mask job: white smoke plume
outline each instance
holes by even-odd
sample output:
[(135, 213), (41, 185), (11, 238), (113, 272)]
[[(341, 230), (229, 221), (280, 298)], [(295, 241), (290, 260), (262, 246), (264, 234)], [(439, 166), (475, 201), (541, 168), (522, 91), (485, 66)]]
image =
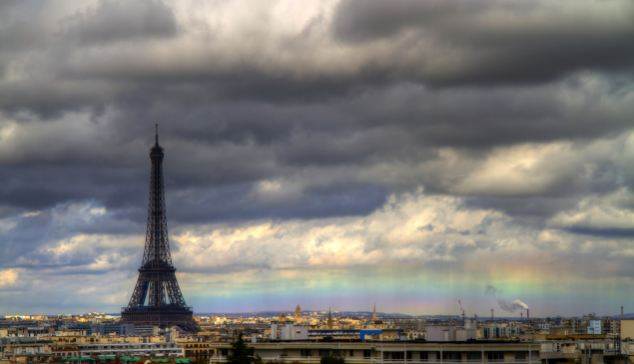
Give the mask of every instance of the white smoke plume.
[(516, 299), (510, 302), (502, 298), (498, 297), (498, 294), (502, 292), (495, 287), (491, 285), (487, 285), (485, 289), (485, 294), (490, 295), (496, 298), (499, 307), (503, 310), (507, 312), (515, 312), (518, 310), (524, 310), (529, 309), (529, 306), (524, 302), (519, 299)]
[(497, 300), (499, 307), (503, 310), (507, 312), (514, 312), (521, 309), (527, 309), (529, 308), (527, 304), (522, 301), (518, 299), (513, 300), (515, 301), (509, 302), (503, 299), (498, 298)]

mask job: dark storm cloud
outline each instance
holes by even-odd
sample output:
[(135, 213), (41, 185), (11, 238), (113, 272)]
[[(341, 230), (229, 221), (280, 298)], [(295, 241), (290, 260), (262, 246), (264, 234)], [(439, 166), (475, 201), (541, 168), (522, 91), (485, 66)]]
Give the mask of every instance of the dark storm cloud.
[(526, 5), (515, 4), (490, 1), (475, 2), (465, 1), (448, 2), (435, 0), (422, 2), (413, 0), (399, 0), (389, 3), (373, 0), (367, 1), (345, 0), (339, 2), (334, 21), (333, 31), (339, 39), (349, 42), (364, 42), (382, 38), (388, 38), (396, 35), (405, 29), (427, 26), (433, 28), (450, 20), (468, 19), (468, 15), (486, 11), (497, 6), (512, 7), (526, 7)]
[(353, 215), (361, 215), (369, 213), (384, 203), (387, 195), (386, 187), (363, 184), (352, 184), (346, 185), (342, 183), (335, 186), (316, 187), (305, 190), (298, 197), (285, 199), (259, 200), (253, 196), (251, 185), (237, 186), (233, 185), (217, 187), (212, 190), (203, 188), (186, 190), (181, 189), (169, 198), (168, 203), (174, 207), (170, 209), (169, 218), (176, 223), (204, 223), (225, 221), (272, 218), (277, 219), (339, 217)]
[(133, 41), (139, 39), (164, 38), (174, 36), (177, 31), (177, 24), (172, 9), (161, 0), (147, 0), (130, 3), (119, 0), (100, 0), (95, 8), (80, 12), (68, 18), (66, 25), (67, 27), (65, 36), (78, 38), (80, 42), (90, 45), (97, 45), (103, 42), (124, 41)]
[(568, 231), (572, 233), (602, 237), (612, 238), (631, 239), (634, 237), (634, 228), (594, 228), (582, 226), (577, 228), (573, 227), (566, 229)]
[[(631, 2), (575, 2), (571, 1), (555, 2), (539, 1), (533, 2), (477, 1), (430, 1), (400, 0), (388, 2), (377, 0), (342, 0), (339, 5), (334, 21), (333, 32), (338, 39), (347, 43), (366, 42), (396, 38), (407, 31), (414, 32), (412, 46), (416, 46), (416, 40), (428, 39), (451, 50), (452, 57), (445, 59), (451, 72), (443, 72), (440, 68), (426, 71), (423, 63), (422, 80), (434, 85), (477, 84), (487, 85), (498, 84), (536, 83), (556, 79), (581, 69), (597, 69), (605, 71), (624, 69), (631, 70), (634, 62), (634, 49), (630, 41), (634, 36), (634, 24), (630, 21), (634, 15), (634, 7)], [(619, 13), (606, 16), (602, 12), (617, 6)], [(452, 68), (451, 63), (457, 63), (458, 67)], [(414, 69), (408, 75), (414, 77)]]
[[(414, 164), (435, 160), (437, 147), (464, 147), (473, 158), (484, 157), (492, 147), (527, 142), (547, 142), (571, 138), (586, 140), (592, 137), (620, 132), (629, 126), (630, 105), (619, 97), (620, 90), (606, 92), (603, 85), (584, 84), (570, 81), (572, 86), (548, 86), (480, 93), (472, 90), (436, 92), (411, 86), (401, 86), (322, 104), (277, 105), (260, 102), (224, 102), (209, 104), (199, 99), (183, 100), (160, 97), (152, 101), (149, 92), (142, 95), (138, 104), (128, 100), (119, 104), (116, 110), (96, 117), (93, 124), (65, 120), (48, 122), (39, 128), (34, 120), (23, 134), (13, 135), (14, 150), (3, 152), (6, 203), (27, 208), (46, 208), (61, 202), (94, 198), (109, 207), (120, 208), (144, 202), (148, 167), (147, 150), (151, 142), (153, 121), (161, 123), (162, 143), (166, 148), (167, 193), (192, 195), (171, 204), (175, 219), (186, 216), (200, 222), (207, 216), (219, 219), (223, 208), (233, 220), (243, 211), (245, 218), (272, 216), (324, 216), (324, 211), (358, 213), (380, 205), (383, 198), (356, 199), (354, 190), (343, 187), (352, 181), (362, 192), (364, 183), (370, 188), (378, 183), (359, 175), (378, 163), (394, 164), (389, 172), (396, 175), (383, 189), (385, 194), (396, 184), (406, 188), (421, 184), (438, 193), (451, 191), (451, 184), (442, 174), (443, 167), (420, 174), (412, 180), (397, 175), (409, 172)], [(295, 176), (299, 184), (307, 184), (308, 191), (296, 206), (288, 205), (288, 212), (253, 201), (248, 192), (259, 180)], [(617, 186), (619, 166), (604, 162), (592, 178), (575, 181), (570, 175), (544, 193), (550, 196)], [(322, 180), (330, 188), (350, 192), (350, 208), (341, 208), (335, 200), (323, 194), (323, 201), (332, 201), (331, 210), (319, 205), (321, 189), (312, 190), (311, 183)], [(560, 90), (579, 94), (574, 96), (589, 99), (585, 104), (564, 105), (557, 98)], [(234, 192), (200, 200), (209, 188)], [(592, 100), (596, 93), (612, 99), (613, 107), (606, 111), (604, 102)], [(537, 199), (521, 205), (546, 210)], [(211, 212), (204, 206), (216, 206), (219, 210)], [(503, 198), (496, 203), (503, 208)], [(84, 115), (74, 115), (80, 121)]]

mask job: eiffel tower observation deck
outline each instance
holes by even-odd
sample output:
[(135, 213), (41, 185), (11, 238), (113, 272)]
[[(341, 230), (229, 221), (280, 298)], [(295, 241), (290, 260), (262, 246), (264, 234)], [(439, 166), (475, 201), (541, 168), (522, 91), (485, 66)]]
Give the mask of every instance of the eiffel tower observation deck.
[(169, 243), (166, 216), (164, 189), (163, 169), (162, 164), (164, 156), (163, 149), (159, 144), (157, 127), (154, 146), (150, 150), (151, 169), (149, 201), (146, 236), (142, 265), (139, 270), (139, 276), (128, 306), (122, 309), (122, 323), (128, 323), (140, 325), (157, 325), (163, 327), (178, 326), (187, 331), (194, 331), (198, 328), (194, 321), (192, 308), (187, 306), (179, 286), (172, 261)]

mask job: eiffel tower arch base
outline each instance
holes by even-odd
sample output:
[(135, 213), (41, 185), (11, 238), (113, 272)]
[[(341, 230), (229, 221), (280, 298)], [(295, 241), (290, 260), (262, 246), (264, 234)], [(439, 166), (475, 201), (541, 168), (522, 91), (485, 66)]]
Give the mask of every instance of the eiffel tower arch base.
[(197, 331), (198, 327), (193, 319), (193, 313), (190, 309), (177, 306), (170, 307), (168, 306), (163, 306), (159, 308), (155, 307), (127, 307), (122, 310), (122, 323), (126, 323), (138, 325), (156, 325), (162, 327), (178, 326), (183, 330), (192, 332)]

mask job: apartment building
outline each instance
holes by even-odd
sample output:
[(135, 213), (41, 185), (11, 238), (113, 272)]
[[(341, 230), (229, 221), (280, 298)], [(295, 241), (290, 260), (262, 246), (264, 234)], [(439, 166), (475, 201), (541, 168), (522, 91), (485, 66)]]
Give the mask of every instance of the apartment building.
[[(311, 364), (318, 364), (323, 356), (333, 355), (343, 357), (348, 364), (420, 364), (487, 363), (535, 364), (540, 363), (540, 345), (536, 343), (512, 342), (475, 342), (471, 343), (459, 342), (343, 342), (265, 342), (248, 344), (264, 362)], [(210, 364), (224, 363), (231, 352), (231, 343), (212, 343), (210, 353)]]

